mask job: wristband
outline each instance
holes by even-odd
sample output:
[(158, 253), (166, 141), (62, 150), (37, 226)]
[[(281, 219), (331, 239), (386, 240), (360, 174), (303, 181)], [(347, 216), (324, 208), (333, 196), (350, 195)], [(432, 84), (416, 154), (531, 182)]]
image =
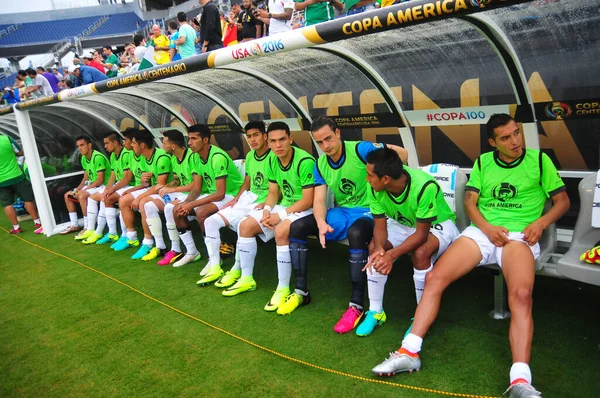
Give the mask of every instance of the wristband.
[(267, 210), (267, 211), (271, 212), (272, 208), (271, 206), (267, 205), (266, 204), (263, 208), (263, 210)]
[(281, 210), (277, 213), (280, 219), (280, 221), (287, 217), (288, 214), (287, 213), (286, 209), (283, 209)]

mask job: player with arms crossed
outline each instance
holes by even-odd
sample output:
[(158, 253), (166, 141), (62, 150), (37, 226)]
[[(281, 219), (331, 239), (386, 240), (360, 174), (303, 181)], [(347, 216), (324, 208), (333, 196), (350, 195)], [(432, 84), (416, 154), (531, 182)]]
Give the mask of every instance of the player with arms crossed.
[[(535, 274), (535, 261), (540, 253), (539, 240), (544, 230), (559, 219), (568, 209), (570, 204), (564, 184), (550, 158), (539, 150), (524, 149), (522, 136), (515, 121), (507, 114), (497, 114), (491, 116), (487, 124), (488, 143), (496, 150), (481, 155), (476, 161), (466, 187), (465, 210), (472, 223), (449, 248), (436, 264), (435, 269), (428, 275), (425, 290), (421, 301), (417, 308), (411, 333), (404, 338), (401, 348), (372, 370), (375, 374), (387, 375), (420, 369), (421, 363), (418, 353), (421, 349), (423, 338), (433, 323), (438, 313), (442, 295), (447, 286), (479, 265), (496, 263), (501, 267), (506, 280), (511, 317), (509, 331), (509, 338), (513, 360), (510, 372), (510, 398), (540, 397), (542, 395), (531, 386), (532, 379), (529, 364), (533, 333), (532, 296)], [(546, 214), (542, 215), (544, 204), (548, 197), (552, 198), (553, 206)]]

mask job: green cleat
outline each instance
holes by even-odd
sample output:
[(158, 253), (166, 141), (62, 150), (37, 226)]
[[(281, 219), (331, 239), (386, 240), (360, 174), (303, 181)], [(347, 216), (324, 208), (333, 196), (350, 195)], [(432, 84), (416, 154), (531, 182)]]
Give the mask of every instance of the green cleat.
[(220, 265), (215, 265), (217, 266), (212, 266), (204, 277), (197, 282), (197, 285), (201, 287), (206, 286), (216, 281), (222, 277), (224, 273)]
[(78, 234), (76, 235), (74, 239), (78, 241), (81, 241), (86, 239), (93, 235), (95, 232), (96, 231), (89, 229), (91, 230), (84, 230)]
[(102, 238), (102, 235), (95, 233), (94, 232), (91, 236), (86, 239), (85, 239), (81, 242), (85, 245), (93, 244), (95, 243)]
[(97, 245), (102, 245), (110, 243), (115, 243), (118, 241), (119, 237), (118, 235), (112, 235), (108, 233), (96, 242)]
[(265, 311), (276, 311), (280, 305), (284, 302), (286, 298), (290, 293), (289, 287), (278, 287), (269, 301), (264, 308)]
[(252, 276), (248, 276), (239, 279), (234, 285), (226, 289), (221, 294), (226, 297), (232, 297), (244, 292), (248, 292), (256, 290), (256, 283)]
[(231, 286), (238, 281), (238, 280), (241, 276), (241, 270), (231, 270), (226, 272), (224, 276), (222, 278), (215, 282), (215, 286), (219, 288), (227, 288)]
[(310, 303), (310, 294), (304, 295), (294, 292), (287, 297), (286, 301), (279, 306), (277, 310), (277, 314), (282, 315), (288, 315), (301, 305), (305, 305)]

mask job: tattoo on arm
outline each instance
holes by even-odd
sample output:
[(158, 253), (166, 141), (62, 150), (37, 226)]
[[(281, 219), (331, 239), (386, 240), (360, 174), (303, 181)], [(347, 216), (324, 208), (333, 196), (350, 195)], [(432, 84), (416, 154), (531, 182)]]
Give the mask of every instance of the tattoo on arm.
[(186, 202), (192, 202), (196, 200), (200, 195), (200, 191), (198, 190), (192, 189), (188, 195), (185, 201)]

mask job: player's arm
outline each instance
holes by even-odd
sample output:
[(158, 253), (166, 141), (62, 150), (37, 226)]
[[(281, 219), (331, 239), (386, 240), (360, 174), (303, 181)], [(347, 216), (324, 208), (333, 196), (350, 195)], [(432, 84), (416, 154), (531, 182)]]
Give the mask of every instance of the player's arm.
[[(124, 171), (124, 175), (122, 179), (117, 182), (111, 189), (112, 192), (115, 192), (124, 187), (128, 186), (131, 181), (133, 178), (133, 172), (128, 169)], [(130, 193), (131, 190), (126, 191)]]
[(80, 183), (76, 188), (77, 192), (78, 191), (82, 190), (85, 186), (85, 182), (89, 180), (89, 178), (87, 172), (88, 171), (84, 171), (84, 174), (82, 179)]
[(317, 223), (318, 228), (319, 232), (319, 240), (323, 248), (327, 247), (326, 246), (326, 242), (325, 235), (334, 231), (331, 226), (327, 224), (326, 219), (327, 209), (326, 205), (327, 193), (327, 185), (319, 185), (314, 188), (313, 210), (313, 214)]
[[(264, 225), (271, 228), (271, 224), (266, 224), (270, 218), (272, 209), (277, 203), (280, 197), (280, 189), (278, 184), (275, 181), (271, 180), (269, 182), (269, 187), (268, 192), (263, 209), (263, 216), (260, 221)], [(276, 213), (273, 214), (276, 216)]]
[(100, 186), (103, 185), (104, 180), (105, 170), (99, 170), (101, 171), (97, 171), (97, 177), (95, 181), (89, 185), (86, 189), (92, 189)]
[(182, 35), (180, 31), (179, 36), (175, 41), (175, 44), (180, 45), (185, 43), (186, 39), (186, 35)]
[(250, 177), (246, 175), (242, 184), (238, 192), (234, 198), (226, 204), (223, 208), (234, 206), (238, 201), (241, 196), (244, 192), (249, 190), (251, 185), (250, 181)]
[(205, 197), (194, 202), (195, 203), (195, 207), (214, 202), (220, 201), (224, 199), (226, 192), (226, 183), (227, 177), (223, 177), (215, 180), (216, 189), (215, 192)]
[(106, 185), (106, 190), (110, 190), (115, 183), (116, 179), (116, 176), (114, 171), (111, 171), (111, 173), (109, 177), (109, 179)]
[(387, 147), (395, 151), (398, 155), (402, 161), (403, 165), (408, 163), (408, 151), (404, 148), (400, 146), (388, 144), (386, 144)]

